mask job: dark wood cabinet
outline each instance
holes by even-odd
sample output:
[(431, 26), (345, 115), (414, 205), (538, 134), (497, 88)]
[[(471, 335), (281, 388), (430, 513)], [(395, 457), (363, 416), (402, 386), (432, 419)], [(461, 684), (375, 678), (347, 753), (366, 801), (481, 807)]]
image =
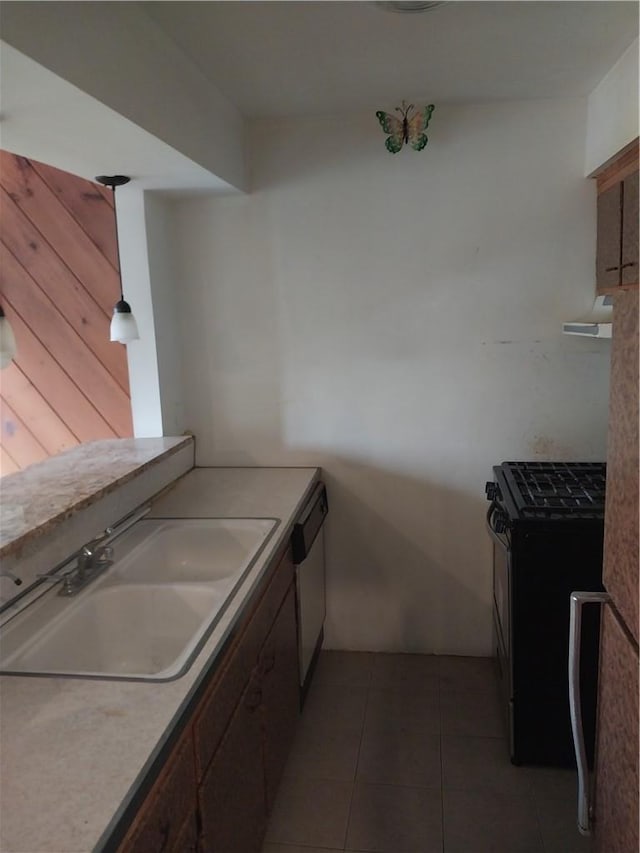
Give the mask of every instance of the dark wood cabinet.
[(258, 853), (294, 734), (299, 710), (299, 694), (294, 569), (289, 548), (259, 586), (247, 615), (242, 619), (197, 705), (189, 716), (177, 747), (173, 750), (118, 849), (119, 853), (143, 853), (164, 851), (214, 853)]
[(638, 140), (626, 149), (597, 176), (598, 195), (597, 204), (596, 290), (598, 294), (614, 293), (621, 288), (638, 287), (639, 278), (638, 217)]
[(225, 734), (199, 789), (199, 805), (202, 827), (201, 850), (205, 853), (260, 853), (267, 819), (262, 753), (263, 743), (263, 731), (261, 719), (262, 694), (260, 673), (256, 672), (243, 694)]
[(298, 662), (296, 628), (295, 590), (292, 585), (264, 646), (261, 663), (262, 673), (262, 700), (263, 706), (265, 782), (267, 810), (271, 812), (287, 758), (295, 732), (299, 709)]
[(188, 732), (183, 735), (167, 761), (131, 826), (119, 849), (119, 853), (142, 853), (146, 851), (161, 853), (182, 849), (180, 840), (184, 835), (186, 822), (190, 819), (195, 820), (195, 813), (196, 780), (192, 740)]

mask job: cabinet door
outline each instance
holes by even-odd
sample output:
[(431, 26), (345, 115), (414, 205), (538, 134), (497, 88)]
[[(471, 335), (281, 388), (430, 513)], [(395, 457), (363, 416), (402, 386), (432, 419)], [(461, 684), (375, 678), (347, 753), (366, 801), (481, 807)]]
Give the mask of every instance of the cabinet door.
[(174, 851), (189, 815), (193, 815), (196, 795), (195, 772), (192, 737), (189, 730), (168, 761), (146, 799), (125, 839), (119, 848), (119, 853), (164, 853), (164, 851)]
[(285, 599), (264, 647), (261, 659), (263, 697), (265, 778), (268, 812), (272, 809), (277, 790), (293, 739), (299, 714), (300, 698), (298, 678), (298, 661), (296, 623), (295, 588), (293, 584)]
[(626, 178), (623, 183), (622, 245), (621, 284), (626, 285), (639, 284), (639, 248), (638, 244), (639, 236), (639, 172)]
[(288, 549), (277, 567), (269, 577), (266, 589), (254, 608), (248, 615), (239, 630), (237, 639), (228, 652), (228, 660), (212, 682), (196, 714), (194, 729), (197, 773), (198, 782), (202, 779), (211, 761), (240, 698), (258, 661), (260, 652), (278, 611), (294, 576), (294, 569)]
[(604, 606), (603, 613), (599, 688), (594, 829), (595, 839), (595, 853), (637, 853), (638, 848), (638, 686), (638, 653), (635, 646), (619, 623), (614, 612), (609, 606)]
[(199, 800), (202, 830), (202, 848), (205, 853), (259, 853), (266, 828), (266, 812), (262, 746), (261, 702), (260, 676), (254, 675), (243, 694), (221, 743), (215, 754), (199, 790)]
[(621, 246), (622, 182), (618, 181), (608, 189), (597, 196), (597, 238), (596, 261), (596, 283), (597, 291), (607, 290), (618, 286), (620, 282)]

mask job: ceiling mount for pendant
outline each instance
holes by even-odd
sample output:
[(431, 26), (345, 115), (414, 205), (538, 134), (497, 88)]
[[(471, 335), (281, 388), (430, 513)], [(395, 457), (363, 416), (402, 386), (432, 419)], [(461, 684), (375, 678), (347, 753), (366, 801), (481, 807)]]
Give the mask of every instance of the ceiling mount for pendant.
[(114, 191), (116, 187), (125, 185), (130, 182), (131, 178), (123, 175), (115, 175), (113, 176), (97, 176), (95, 180), (105, 186), (109, 187)]
[(415, 13), (426, 12), (446, 4), (447, 0), (435, 0), (432, 2), (426, 2), (426, 0), (377, 0), (376, 5), (385, 10), (400, 13)]
[(129, 303), (124, 300), (122, 281), (118, 234), (116, 208), (115, 210), (115, 193), (116, 187), (123, 186), (130, 182), (130, 177), (122, 175), (115, 175), (111, 176), (98, 176), (94, 179), (99, 183), (112, 189), (114, 196), (114, 209), (118, 271), (120, 282), (120, 298), (114, 307), (113, 315), (110, 328), (110, 341), (125, 343), (139, 339), (138, 328)]

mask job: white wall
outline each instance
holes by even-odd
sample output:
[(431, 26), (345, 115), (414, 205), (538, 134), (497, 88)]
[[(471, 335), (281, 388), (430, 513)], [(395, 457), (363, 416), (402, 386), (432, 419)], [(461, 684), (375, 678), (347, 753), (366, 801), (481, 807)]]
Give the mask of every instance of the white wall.
[(127, 344), (134, 437), (154, 437), (183, 434), (184, 429), (183, 380), (181, 351), (177, 315), (180, 289), (175, 274), (171, 208), (171, 200), (157, 193), (145, 192), (130, 184), (117, 190), (117, 210), (122, 280), (125, 299), (130, 303), (139, 329), (140, 339)]
[(583, 176), (586, 103), (583, 99), (436, 108), (426, 151), (389, 154), (375, 116), (263, 122), (253, 126), (253, 188), (251, 196), (181, 202), (176, 209), (182, 306), (186, 423), (197, 435), (197, 465), (320, 464), (325, 468), (331, 507), (327, 533), (328, 595), (327, 643), (330, 647), (487, 654), (491, 647), (490, 543), (484, 527), (484, 486), (493, 465), (507, 459), (604, 459), (607, 411), (609, 342), (562, 336), (560, 323), (593, 303), (595, 188)]
[(174, 235), (172, 230), (171, 201), (157, 193), (146, 192), (145, 197), (145, 216), (147, 240), (146, 246), (148, 255), (157, 360), (157, 373), (159, 384), (161, 409), (162, 435), (181, 435), (185, 429), (184, 416), (182, 360), (178, 312), (181, 288), (176, 273), (174, 259)]
[(589, 176), (639, 135), (639, 77), (638, 60), (639, 43), (637, 38), (591, 94), (588, 99), (587, 139), (585, 157), (585, 174)]
[[(21, 2), (2, 4), (2, 37), (4, 41), (154, 136), (227, 183), (241, 189), (245, 187), (245, 123), (239, 112), (179, 49), (155, 22), (144, 13), (144, 3), (124, 2)], [(60, 121), (54, 117), (54, 128)], [(80, 127), (80, 138), (86, 130)]]

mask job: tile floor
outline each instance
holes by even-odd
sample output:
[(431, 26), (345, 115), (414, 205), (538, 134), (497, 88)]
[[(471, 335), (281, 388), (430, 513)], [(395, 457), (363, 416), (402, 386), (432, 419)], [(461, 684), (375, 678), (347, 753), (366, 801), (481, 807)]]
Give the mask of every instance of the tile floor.
[(340, 652), (322, 652), (267, 833), (263, 853), (326, 853), (337, 850), (388, 853), (586, 853), (590, 844), (575, 830), (575, 775), (571, 771), (515, 767), (509, 762), (493, 664), (491, 659)]

